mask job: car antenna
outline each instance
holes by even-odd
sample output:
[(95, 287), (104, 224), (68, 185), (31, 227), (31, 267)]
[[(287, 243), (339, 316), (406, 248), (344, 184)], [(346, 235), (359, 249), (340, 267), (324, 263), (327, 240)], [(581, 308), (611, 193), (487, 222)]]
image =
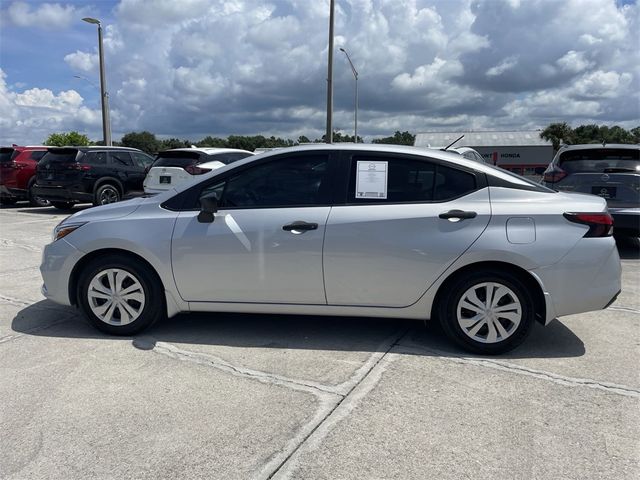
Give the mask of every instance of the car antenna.
[(463, 134), (444, 148), (441, 150), (445, 151), (453, 145), (463, 138), (464, 138), (465, 135)]

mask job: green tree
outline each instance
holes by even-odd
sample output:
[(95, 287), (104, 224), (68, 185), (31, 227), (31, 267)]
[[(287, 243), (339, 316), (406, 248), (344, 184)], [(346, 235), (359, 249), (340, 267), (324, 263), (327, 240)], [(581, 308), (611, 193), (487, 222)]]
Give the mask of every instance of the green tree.
[(206, 148), (204, 147), (217, 148), (222, 148), (227, 147), (227, 140), (217, 137), (207, 136), (205, 138), (196, 143), (196, 147)]
[(640, 126), (637, 126), (629, 131), (632, 139), (632, 143), (640, 143)]
[(156, 139), (155, 135), (147, 131), (140, 132), (132, 132), (125, 134), (122, 138), (121, 142), (123, 146), (135, 148), (139, 149), (147, 153), (152, 154), (157, 153), (161, 147), (161, 142)]
[(181, 140), (177, 138), (171, 138), (169, 139), (165, 139), (160, 142), (160, 148), (163, 150), (178, 148), (190, 147), (192, 143), (188, 140)]
[(415, 141), (415, 135), (407, 131), (402, 132), (396, 131), (393, 136), (374, 139), (371, 143), (386, 144), (405, 145), (409, 145), (413, 146)]
[(302, 135), (298, 137), (297, 142), (298, 144), (311, 143), (311, 140), (307, 137), (303, 135)]
[(54, 133), (50, 134), (44, 142), (44, 145), (55, 146), (86, 146), (91, 144), (90, 140), (86, 135), (78, 133), (77, 131), (73, 131), (66, 133)]
[(540, 134), (540, 138), (548, 140), (552, 142), (554, 150), (558, 150), (561, 143), (569, 144), (574, 143), (573, 138), (574, 133), (572, 128), (565, 122), (560, 123), (553, 123), (546, 127)]

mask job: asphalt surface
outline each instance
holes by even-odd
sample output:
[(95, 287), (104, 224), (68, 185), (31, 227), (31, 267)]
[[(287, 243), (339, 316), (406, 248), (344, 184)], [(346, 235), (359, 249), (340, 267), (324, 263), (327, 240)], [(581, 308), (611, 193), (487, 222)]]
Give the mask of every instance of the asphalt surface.
[(638, 240), (619, 242), (623, 265), (623, 293), (608, 310), (557, 319), (547, 327), (537, 326), (524, 345), (505, 356), (486, 358), (467, 355), (450, 346), (437, 326), (399, 320), (262, 315), (184, 314), (158, 324), (137, 338), (106, 337), (87, 325), (75, 309), (58, 306), (43, 299), (38, 268), (43, 246), (50, 241), (51, 229), (66, 215), (52, 208), (32, 209), (21, 206), (0, 209), (0, 479), (226, 479), (530, 479), (636, 478), (640, 469), (640, 250)]

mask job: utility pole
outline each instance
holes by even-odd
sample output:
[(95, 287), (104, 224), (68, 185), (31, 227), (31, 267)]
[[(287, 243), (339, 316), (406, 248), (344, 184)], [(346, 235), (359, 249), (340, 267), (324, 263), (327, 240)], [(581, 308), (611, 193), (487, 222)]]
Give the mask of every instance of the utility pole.
[(329, 33), (328, 56), (327, 96), (327, 108), (326, 131), (326, 143), (332, 143), (333, 138), (332, 125), (333, 101), (333, 60), (334, 38), (334, 10), (335, 4), (334, 0), (330, 0), (330, 14)]

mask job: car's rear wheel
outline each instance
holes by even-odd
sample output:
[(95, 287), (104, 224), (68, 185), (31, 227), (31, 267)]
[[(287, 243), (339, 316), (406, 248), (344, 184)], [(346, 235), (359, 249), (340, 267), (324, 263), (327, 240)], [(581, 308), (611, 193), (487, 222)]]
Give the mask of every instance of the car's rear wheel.
[(104, 332), (117, 335), (132, 335), (143, 330), (164, 316), (163, 289), (156, 275), (150, 268), (123, 255), (113, 254), (97, 258), (88, 264), (81, 273), (78, 284), (78, 304), (87, 318), (95, 327)]
[(114, 203), (119, 201), (121, 197), (120, 193), (117, 187), (113, 185), (109, 184), (102, 185), (96, 190), (93, 202), (95, 206), (109, 204)]
[(69, 210), (73, 208), (74, 203), (72, 202), (67, 202), (54, 201), (50, 202), (52, 206), (58, 209), (65, 210)]
[(35, 183), (33, 180), (29, 185), (29, 189), (28, 193), (30, 206), (35, 207), (43, 207), (51, 205), (49, 201), (37, 196), (34, 191), (34, 187)]
[(500, 354), (510, 351), (522, 343), (530, 332), (534, 322), (535, 306), (533, 299), (523, 282), (515, 275), (508, 272), (475, 272), (458, 278), (450, 285), (439, 304), (439, 319), (447, 336), (463, 348), (474, 353), (487, 354)]

